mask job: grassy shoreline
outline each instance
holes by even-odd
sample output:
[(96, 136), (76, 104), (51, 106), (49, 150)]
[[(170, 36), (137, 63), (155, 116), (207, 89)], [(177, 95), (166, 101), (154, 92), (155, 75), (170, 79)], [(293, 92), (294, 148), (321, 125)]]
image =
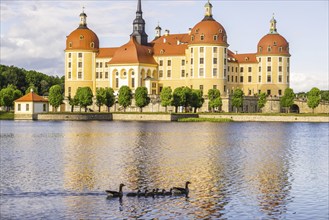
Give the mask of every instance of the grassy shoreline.
[(14, 112), (6, 112), (0, 111), (0, 120), (14, 120)]

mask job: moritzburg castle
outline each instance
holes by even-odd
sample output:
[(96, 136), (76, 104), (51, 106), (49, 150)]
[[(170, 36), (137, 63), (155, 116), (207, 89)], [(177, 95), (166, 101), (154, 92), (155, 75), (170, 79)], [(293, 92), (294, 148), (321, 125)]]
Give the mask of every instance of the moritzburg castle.
[[(273, 96), (282, 96), (285, 89), (289, 87), (290, 69), (290, 61), (289, 44), (285, 38), (277, 32), (277, 21), (273, 17), (270, 21), (269, 31), (255, 46), (255, 53), (235, 54), (229, 48), (229, 36), (223, 25), (216, 20), (212, 4), (208, 1), (204, 7), (204, 17), (185, 34), (172, 34), (167, 29), (163, 32), (160, 26), (155, 27), (155, 39), (149, 40), (145, 28), (145, 22), (143, 16), (141, 0), (138, 0), (136, 17), (133, 22), (130, 40), (122, 46), (113, 48), (100, 48), (97, 34), (87, 27), (87, 16), (83, 11), (80, 15), (80, 24), (74, 31), (67, 36), (65, 52), (65, 97), (73, 97), (79, 87), (90, 87), (95, 95), (98, 87), (112, 87), (116, 93), (121, 86), (128, 85), (133, 91), (140, 86), (146, 86), (150, 95), (159, 95), (163, 87), (171, 87), (173, 90), (178, 87), (185, 86), (195, 89), (201, 89), (205, 95), (209, 89), (218, 88), (223, 97), (229, 97), (237, 87), (242, 89), (246, 97), (253, 97), (257, 94), (264, 92)], [(232, 111), (230, 104), (226, 104), (226, 111)]]

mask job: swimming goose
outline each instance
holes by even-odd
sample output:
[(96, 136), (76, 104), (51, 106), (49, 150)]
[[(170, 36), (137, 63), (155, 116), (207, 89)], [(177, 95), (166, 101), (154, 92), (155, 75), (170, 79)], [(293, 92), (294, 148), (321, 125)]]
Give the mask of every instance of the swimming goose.
[(145, 197), (153, 197), (154, 198), (156, 190), (154, 189), (153, 188), (152, 192), (145, 193)]
[(145, 196), (148, 192), (148, 190), (146, 188), (144, 192), (140, 192), (138, 195), (138, 197)]
[(188, 185), (192, 183), (188, 181), (187, 181), (185, 185), (185, 188), (177, 187), (173, 187), (173, 189), (172, 193), (175, 194), (183, 194), (187, 195), (189, 192), (189, 190)]
[(174, 189), (170, 188), (170, 191), (165, 191), (164, 194), (166, 196), (171, 196), (172, 194), (172, 190)]
[(118, 192), (116, 191), (105, 190), (107, 191), (105, 192), (109, 195), (107, 196), (114, 197), (122, 197), (123, 194), (122, 189), (125, 185), (121, 183), (119, 186), (119, 190)]
[(127, 193), (126, 197), (127, 196), (128, 197), (135, 197), (140, 195), (141, 191), (139, 190), (138, 189), (137, 193), (133, 192)]

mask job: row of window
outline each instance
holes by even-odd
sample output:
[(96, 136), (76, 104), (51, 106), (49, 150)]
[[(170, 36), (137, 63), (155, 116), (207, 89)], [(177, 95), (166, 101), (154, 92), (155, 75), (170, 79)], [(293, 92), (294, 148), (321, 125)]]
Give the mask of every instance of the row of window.
[[(30, 109), (30, 105), (29, 104), (25, 104), (25, 111), (29, 111)], [(22, 111), (22, 107), (21, 104), (18, 104), (17, 109), (18, 107), (17, 111)], [(47, 105), (45, 104), (43, 104), (43, 112), (46, 112), (47, 110)]]
[[(227, 80), (227, 82), (234, 82), (238, 83), (238, 78), (239, 77), (235, 76), (236, 77), (228, 75)], [(267, 75), (267, 83), (271, 83), (272, 81), (272, 77), (271, 75)], [(283, 77), (284, 76), (280, 75), (278, 77), (278, 82), (281, 83), (283, 82)], [(248, 83), (252, 83), (252, 76), (248, 76)], [(242, 76), (240, 76), (240, 83), (243, 83), (244, 79), (244, 77)], [(262, 81), (262, 77), (260, 76), (258, 76), (258, 82), (261, 83)], [(289, 83), (289, 76), (287, 76), (287, 83)], [(235, 82), (234, 80), (235, 78)]]
[[(199, 47), (199, 53), (204, 53), (205, 49), (204, 47)], [(213, 47), (213, 53), (217, 53), (218, 51), (218, 47)], [(194, 50), (194, 49), (192, 46), (190, 49), (191, 54), (193, 54)], [(224, 48), (224, 54), (228, 53), (227, 52), (227, 48)]]
[[(96, 79), (102, 79), (103, 77), (103, 72), (96, 72)], [(104, 78), (107, 79), (109, 78), (108, 73), (109, 72), (105, 72)]]
[[(267, 52), (272, 52), (272, 47), (270, 46), (267, 47)], [(278, 48), (279, 52), (283, 52), (284, 47), (283, 49), (283, 47), (280, 47)], [(264, 49), (260, 46), (259, 48), (259, 52), (262, 52), (263, 50)], [(286, 48), (287, 52), (289, 52), (289, 47)], [(274, 42), (275, 43), (274, 46), (276, 46), (276, 43)]]

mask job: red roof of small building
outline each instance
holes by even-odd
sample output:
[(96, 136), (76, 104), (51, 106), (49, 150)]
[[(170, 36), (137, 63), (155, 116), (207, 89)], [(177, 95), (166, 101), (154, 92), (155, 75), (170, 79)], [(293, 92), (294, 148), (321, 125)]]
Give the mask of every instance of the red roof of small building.
[(183, 56), (185, 55), (185, 51), (188, 47), (189, 39), (190, 38), (188, 34), (170, 34), (168, 35), (164, 35), (154, 40), (153, 40), (151, 44), (153, 45), (154, 53), (155, 56)]
[(31, 92), (27, 94), (16, 100), (14, 101), (17, 102), (48, 102), (48, 100), (47, 100), (33, 92)]

